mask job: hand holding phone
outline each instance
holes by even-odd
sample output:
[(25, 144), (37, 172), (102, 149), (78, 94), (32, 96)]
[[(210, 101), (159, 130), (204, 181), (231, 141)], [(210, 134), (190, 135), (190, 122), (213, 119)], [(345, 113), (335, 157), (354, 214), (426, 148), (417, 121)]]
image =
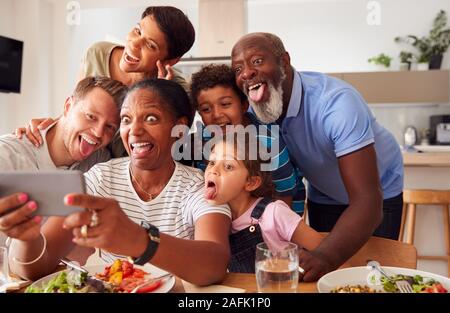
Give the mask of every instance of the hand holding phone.
[[(28, 195), (28, 199), (36, 202), (38, 209), (33, 212), (30, 216), (38, 215), (41, 216), (65, 216), (84, 209), (76, 206), (68, 206), (63, 203), (64, 196), (70, 193), (85, 193), (85, 183), (83, 175), (80, 171), (62, 170), (56, 170), (54, 171), (26, 172), (22, 171), (6, 172), (0, 173), (0, 199), (18, 192), (23, 192)], [(18, 208), (14, 207), (3, 213), (3, 215)]]

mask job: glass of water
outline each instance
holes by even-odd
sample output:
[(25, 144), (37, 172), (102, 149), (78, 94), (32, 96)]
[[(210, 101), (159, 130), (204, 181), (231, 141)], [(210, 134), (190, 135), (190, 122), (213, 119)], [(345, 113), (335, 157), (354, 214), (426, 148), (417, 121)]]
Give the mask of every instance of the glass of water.
[(298, 267), (298, 252), (297, 245), (293, 243), (287, 244), (283, 249), (278, 251), (270, 250), (266, 243), (259, 243), (256, 247), (256, 251), (255, 268), (258, 292), (263, 293), (295, 293), (297, 290), (299, 276)]
[(8, 251), (6, 247), (1, 247), (0, 245), (0, 293), (2, 293), (6, 292), (6, 288), (8, 283), (9, 283), (9, 276), (8, 255)]

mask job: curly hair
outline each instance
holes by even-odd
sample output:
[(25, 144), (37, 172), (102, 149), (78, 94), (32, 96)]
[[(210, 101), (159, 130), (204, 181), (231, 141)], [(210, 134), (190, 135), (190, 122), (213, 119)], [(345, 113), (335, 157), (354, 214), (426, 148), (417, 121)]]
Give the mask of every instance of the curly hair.
[(223, 64), (210, 64), (201, 68), (201, 70), (193, 74), (192, 73), (190, 92), (192, 102), (197, 109), (198, 107), (197, 97), (201, 91), (219, 86), (228, 87), (232, 89), (239, 97), (242, 103), (247, 100), (247, 98), (244, 93), (240, 90), (236, 84), (234, 72), (230, 66)]

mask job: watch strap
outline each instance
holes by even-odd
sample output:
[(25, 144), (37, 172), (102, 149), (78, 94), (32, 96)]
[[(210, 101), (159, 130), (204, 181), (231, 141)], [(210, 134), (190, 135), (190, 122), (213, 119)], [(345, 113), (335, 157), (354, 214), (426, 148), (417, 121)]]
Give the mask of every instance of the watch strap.
[(145, 250), (141, 256), (132, 259), (134, 264), (139, 265), (143, 265), (147, 263), (153, 257), (157, 250), (159, 245), (160, 240), (159, 229), (155, 226), (151, 224), (144, 221), (143, 222), (142, 220), (141, 225), (147, 232), (148, 238), (149, 236), (149, 241), (147, 246)]

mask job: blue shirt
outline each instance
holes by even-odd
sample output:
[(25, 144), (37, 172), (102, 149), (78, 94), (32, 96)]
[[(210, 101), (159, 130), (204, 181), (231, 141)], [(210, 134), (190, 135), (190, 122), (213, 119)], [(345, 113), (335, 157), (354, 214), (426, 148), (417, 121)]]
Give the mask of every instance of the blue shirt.
[(312, 201), (325, 204), (348, 204), (348, 196), (339, 171), (338, 158), (374, 143), (377, 156), (377, 163), (384, 199), (391, 198), (400, 194), (403, 188), (403, 164), (401, 152), (399, 146), (392, 135), (376, 121), (364, 99), (352, 86), (338, 79), (320, 73), (308, 72), (294, 72), (293, 88), (286, 116), (281, 123), (281, 132), (289, 151), (290, 157), (308, 181), (308, 196)]

